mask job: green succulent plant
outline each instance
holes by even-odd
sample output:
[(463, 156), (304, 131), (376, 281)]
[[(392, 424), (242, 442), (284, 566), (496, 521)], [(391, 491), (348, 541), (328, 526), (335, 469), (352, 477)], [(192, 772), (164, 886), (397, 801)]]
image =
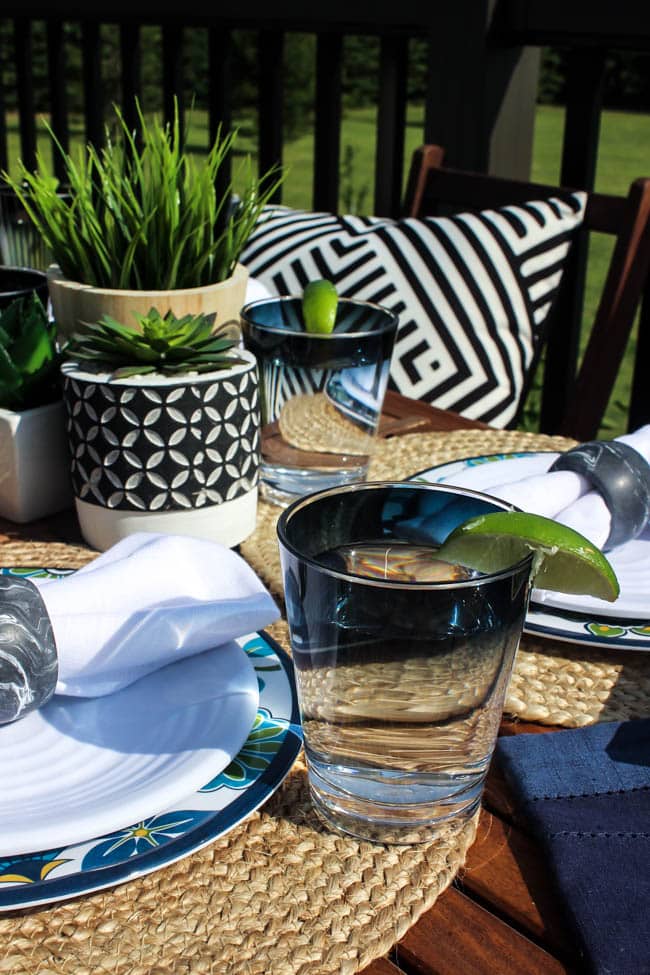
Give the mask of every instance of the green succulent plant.
[(85, 324), (83, 333), (74, 334), (65, 348), (66, 357), (79, 361), (87, 362), (97, 369), (110, 372), (114, 379), (154, 373), (169, 375), (205, 372), (229, 368), (243, 360), (231, 351), (237, 343), (237, 337), (232, 335), (232, 326), (225, 325), (213, 331), (214, 315), (188, 315), (178, 318), (170, 311), (163, 315), (153, 306), (146, 315), (134, 313), (140, 332), (128, 327), (106, 315), (96, 324)]
[(215, 284), (230, 277), (259, 215), (283, 179), (283, 170), (276, 166), (259, 178), (253, 176), (250, 157), (243, 158), (237, 183), (244, 186), (235, 200), (232, 181), (224, 178), (227, 160), (233, 155), (237, 132), (222, 134), (220, 129), (207, 155), (198, 163), (187, 151), (179, 121), (177, 104), (172, 124), (146, 120), (138, 104), (138, 133), (131, 132), (119, 109), (115, 108), (117, 134), (113, 137), (107, 126), (105, 146), (99, 150), (89, 143), (78, 157), (67, 154), (46, 122), (45, 127), (62, 161), (66, 191), (62, 194), (45, 158), (38, 153), (36, 173), (20, 163), (18, 179), (5, 172), (1, 175), (16, 194), (66, 278), (100, 288), (139, 290), (173, 290)]
[(56, 343), (56, 325), (48, 320), (46, 310), (37, 295), (33, 292), (28, 296), (16, 299), (0, 312), (0, 407), (16, 411), (21, 411), (54, 402), (60, 395), (59, 368), (59, 355)]

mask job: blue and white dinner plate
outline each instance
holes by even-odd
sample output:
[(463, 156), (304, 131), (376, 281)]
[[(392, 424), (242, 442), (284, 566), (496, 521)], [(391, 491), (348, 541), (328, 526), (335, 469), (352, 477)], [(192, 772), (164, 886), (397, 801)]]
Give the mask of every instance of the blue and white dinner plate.
[[(197, 791), (157, 814), (90, 840), (33, 853), (0, 856), (0, 911), (46, 904), (97, 891), (150, 873), (195, 852), (234, 828), (265, 802), (280, 785), (290, 770), (301, 747), (302, 739), (291, 661), (286, 653), (265, 633), (244, 636), (238, 640), (254, 669), (259, 687), (259, 706), (248, 738), (232, 762)], [(42, 576), (47, 570), (35, 570)]]
[[(650, 532), (646, 531), (638, 538), (607, 553), (619, 579), (622, 593), (614, 604), (586, 596), (578, 596), (534, 590), (524, 628), (526, 633), (595, 647), (641, 651), (650, 651)], [(445, 463), (415, 474), (411, 479), (466, 487), (490, 495), (490, 488), (547, 470), (558, 453), (548, 452), (519, 452), (483, 455)]]

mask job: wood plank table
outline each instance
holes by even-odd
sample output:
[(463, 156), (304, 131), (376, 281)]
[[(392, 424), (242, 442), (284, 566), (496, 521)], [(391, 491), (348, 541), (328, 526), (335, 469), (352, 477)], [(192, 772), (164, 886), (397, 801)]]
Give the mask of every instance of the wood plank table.
[[(469, 852), (467, 862), (456, 881), (419, 920), (385, 958), (377, 960), (364, 970), (364, 975), (514, 975), (559, 975), (580, 970), (541, 851), (514, 818), (512, 798), (497, 767), (489, 772), (477, 839)], [(381, 428), (385, 437), (418, 431), (449, 431), (486, 426), (391, 393), (387, 394)], [(0, 520), (0, 543), (19, 537), (43, 541), (81, 543), (77, 521), (72, 511), (22, 527)], [(504, 720), (501, 734), (550, 730), (539, 726)]]

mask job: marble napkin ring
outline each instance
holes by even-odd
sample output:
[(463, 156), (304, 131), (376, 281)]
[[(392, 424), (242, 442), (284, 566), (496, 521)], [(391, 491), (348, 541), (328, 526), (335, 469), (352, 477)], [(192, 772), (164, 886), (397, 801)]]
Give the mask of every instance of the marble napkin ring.
[(29, 579), (18, 576), (0, 575), (0, 725), (12, 722), (47, 703), (54, 693), (58, 677), (58, 655), (51, 621), (46, 606), (38, 589)]
[(650, 466), (641, 454), (624, 442), (615, 441), (592, 441), (584, 443), (561, 454), (551, 466), (548, 471), (568, 470), (583, 475), (602, 496), (611, 516), (610, 532), (602, 550), (606, 551), (638, 536), (643, 530), (650, 516)]

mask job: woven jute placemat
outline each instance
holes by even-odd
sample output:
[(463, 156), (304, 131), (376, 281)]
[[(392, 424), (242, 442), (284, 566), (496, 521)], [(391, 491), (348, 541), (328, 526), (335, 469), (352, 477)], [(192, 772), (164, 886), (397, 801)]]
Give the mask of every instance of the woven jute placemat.
[(435, 842), (409, 847), (386, 847), (339, 836), (325, 829), (313, 813), (307, 792), (304, 766), (299, 761), (281, 788), (263, 808), (230, 833), (200, 851), (157, 872), (108, 891), (15, 916), (0, 916), (0, 972), (20, 975), (202, 975), (352, 975), (388, 951), (451, 882), (474, 838), (475, 820), (447, 827)]
[(375, 442), (373, 437), (341, 413), (328, 399), (323, 393), (297, 395), (290, 399), (283, 407), (278, 420), (280, 432), (288, 444), (301, 450), (340, 454), (349, 454), (363, 456), (371, 454)]
[[(602, 649), (525, 636), (520, 647), (506, 702), (506, 713), (521, 719), (568, 727), (575, 727), (602, 721), (650, 716), (650, 653)], [(513, 431), (464, 430), (450, 433), (420, 433), (378, 441), (369, 469), (370, 480), (400, 480), (436, 465), (457, 459), (490, 454), (507, 454), (520, 451), (565, 450), (576, 442), (565, 438)], [(275, 526), (282, 509), (264, 502), (260, 505), (256, 532), (242, 545), (242, 552), (278, 598), (282, 599), (282, 582)]]
[[(448, 886), (463, 863), (476, 831), (476, 819), (446, 826), (432, 842), (410, 846), (385, 846), (336, 835), (321, 825), (310, 804), (304, 763), (299, 759), (280, 788), (262, 808), (229, 833), (198, 852), (156, 872), (108, 890), (48, 906), (0, 914), (0, 974), (10, 975), (245, 975), (352, 975), (386, 953)], [(0, 545), (0, 564), (78, 568), (98, 554), (83, 546), (40, 540), (23, 541), (19, 532)], [(281, 621), (269, 628), (271, 635), (288, 649), (288, 627)]]

